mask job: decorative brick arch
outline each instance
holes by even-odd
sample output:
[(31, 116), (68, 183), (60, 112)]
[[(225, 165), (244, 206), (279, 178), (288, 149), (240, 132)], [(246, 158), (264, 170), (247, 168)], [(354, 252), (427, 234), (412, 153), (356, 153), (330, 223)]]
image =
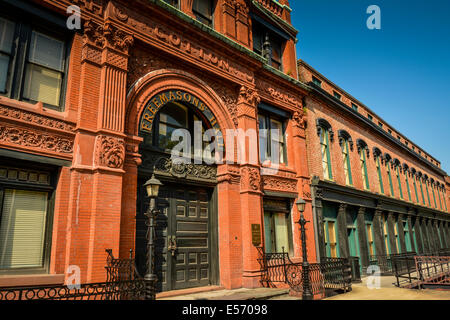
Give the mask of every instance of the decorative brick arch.
[(234, 129), (233, 121), (229, 115), (225, 104), (222, 100), (205, 82), (193, 75), (183, 71), (174, 69), (164, 69), (151, 72), (138, 80), (130, 89), (127, 95), (127, 104), (125, 122), (125, 133), (132, 136), (139, 136), (139, 120), (146, 106), (152, 98), (162, 92), (169, 90), (181, 90), (195, 96), (204, 102), (214, 115), (223, 134), (225, 134), (225, 129)]

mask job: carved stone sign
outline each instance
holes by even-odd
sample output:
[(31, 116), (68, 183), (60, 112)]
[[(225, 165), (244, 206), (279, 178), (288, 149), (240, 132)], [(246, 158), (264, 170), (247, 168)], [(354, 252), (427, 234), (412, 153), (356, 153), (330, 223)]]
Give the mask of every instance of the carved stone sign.
[(170, 90), (160, 93), (152, 98), (145, 108), (141, 118), (140, 129), (143, 132), (152, 132), (152, 127), (153, 121), (158, 111), (169, 102), (182, 102), (187, 103), (195, 108), (201, 112), (209, 122), (211, 126), (216, 132), (219, 136), (220, 128), (216, 118), (209, 108), (200, 99), (189, 93), (184, 91), (178, 90)]
[(252, 244), (255, 246), (260, 246), (261, 244), (261, 225), (259, 224), (252, 224), (251, 229), (252, 227)]

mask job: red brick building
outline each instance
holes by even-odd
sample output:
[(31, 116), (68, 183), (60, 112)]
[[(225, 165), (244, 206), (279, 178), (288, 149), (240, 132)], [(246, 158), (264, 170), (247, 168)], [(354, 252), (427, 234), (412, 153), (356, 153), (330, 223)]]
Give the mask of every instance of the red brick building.
[(359, 257), (363, 270), (379, 256), (409, 252), (428, 253), (432, 254), (450, 245), (449, 222), (450, 224), (448, 190), (446, 186), (447, 175), (441, 168), (440, 162), (396, 130), (366, 106), (329, 80), (304, 61), (298, 60), (299, 79), (311, 86), (312, 91), (305, 101), (307, 111), (308, 127), (306, 131), (308, 163), (312, 180), (311, 185), (317, 236), (317, 255), (321, 257)]
[[(144, 213), (148, 205), (142, 184), (154, 173), (163, 184), (158, 204), (163, 214), (158, 220), (157, 265), (160, 291), (209, 285), (221, 285), (227, 288), (259, 286), (258, 245), (266, 244), (266, 250), (288, 251), (293, 259), (300, 256), (298, 221), (299, 217), (292, 203), (300, 196), (309, 202), (309, 173), (306, 160), (304, 116), (302, 100), (309, 88), (297, 80), (295, 44), (297, 31), (291, 26), (289, 1), (204, 0), (176, 1), (39, 0), (35, 1), (1, 1), (1, 35), (0, 156), (0, 189), (2, 202), (0, 284), (63, 283), (68, 266), (80, 266), (82, 283), (105, 280), (105, 249), (112, 248), (115, 256), (128, 257), (130, 249), (134, 249), (139, 270), (145, 273), (146, 230)], [(202, 122), (203, 129), (213, 128), (224, 133), (228, 129), (278, 128), (284, 134), (275, 143), (281, 164), (277, 174), (261, 175), (261, 160), (216, 165), (196, 164), (176, 165), (170, 159), (168, 134), (178, 127), (192, 131), (194, 119)], [(81, 12), (81, 30), (69, 30), (66, 25), (68, 5), (77, 5)], [(310, 260), (315, 261), (313, 228), (308, 228)], [(259, 148), (264, 157), (271, 154), (272, 143), (266, 143)], [(252, 240), (252, 224), (260, 232), (261, 244)], [(313, 219), (309, 203), (304, 214), (309, 221)]]
[[(306, 200), (305, 218), (312, 222), (307, 226), (308, 257), (313, 263), (337, 244), (340, 250), (330, 256), (352, 256), (348, 240), (333, 244), (324, 238), (325, 201), (342, 204), (340, 209), (357, 210), (359, 220), (372, 209), (392, 211), (389, 220), (403, 214), (409, 225), (399, 225), (396, 235), (403, 240), (405, 230), (413, 234), (413, 226), (431, 237), (435, 228), (449, 247), (448, 193), (443, 190), (445, 174), (437, 161), (399, 134), (401, 143), (365, 119), (368, 109), (302, 62), (298, 66), (295, 47), (297, 31), (291, 24), (288, 0), (134, 0), (57, 0), (3, 1), (0, 5), (0, 286), (64, 283), (70, 266), (79, 266), (83, 283), (105, 281), (106, 249), (112, 249), (115, 256), (127, 258), (132, 248), (140, 273), (146, 273), (146, 231), (145, 218), (148, 202), (143, 185), (153, 174), (163, 183), (158, 200), (160, 215), (157, 222), (156, 265), (159, 291), (215, 285), (231, 288), (260, 286), (259, 246), (270, 252), (286, 251), (294, 261), (300, 259), (299, 214), (293, 202), (299, 198)], [(241, 130), (249, 136), (245, 143), (223, 139), (226, 156), (233, 155), (231, 161), (210, 165), (203, 154), (188, 153), (189, 164), (175, 163), (171, 157), (172, 135), (179, 128), (193, 135), (209, 131), (225, 133), (229, 130)], [(373, 154), (381, 157), (383, 182), (388, 180), (384, 164), (392, 162), (393, 198), (379, 194)], [(405, 173), (439, 202), (416, 203), (414, 189), (409, 202)], [(333, 178), (324, 179), (319, 136), (323, 137), (328, 134), (330, 152), (327, 167)], [(368, 151), (366, 161), (369, 186), (365, 192), (358, 165), (358, 150)], [(340, 140), (347, 141), (351, 169), (343, 170)], [(68, 19), (74, 19), (72, 4), (80, 9), (81, 29), (68, 28)], [(399, 165), (404, 200), (400, 200), (395, 177)], [(335, 213), (341, 229), (340, 239), (346, 239), (344, 215)], [(416, 249), (431, 250), (435, 243), (428, 239)], [(311, 84), (313, 74), (322, 80), (323, 90)], [(344, 171), (352, 173), (352, 187), (346, 186)], [(331, 87), (342, 96), (341, 103), (332, 97)], [(351, 111), (350, 99), (358, 105), (360, 113)], [(276, 171), (263, 170), (273, 163), (280, 163)], [(362, 264), (367, 266), (368, 254), (360, 253)], [(244, 149), (247, 156), (240, 160), (236, 151)], [(382, 251), (381, 239), (377, 242), (377, 255)], [(262, 135), (266, 130), (280, 134)], [(360, 229), (357, 239), (364, 240)]]

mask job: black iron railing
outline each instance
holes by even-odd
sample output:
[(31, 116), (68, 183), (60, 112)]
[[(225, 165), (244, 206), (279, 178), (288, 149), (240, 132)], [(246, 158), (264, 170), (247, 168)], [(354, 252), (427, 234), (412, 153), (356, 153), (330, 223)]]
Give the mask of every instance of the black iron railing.
[(105, 251), (108, 253), (106, 269), (106, 282), (68, 285), (47, 285), (27, 287), (4, 287), (0, 288), (0, 300), (14, 301), (19, 300), (143, 300), (145, 296), (145, 284), (144, 280), (137, 272), (131, 250), (129, 259), (115, 259), (110, 249)]
[[(337, 258), (322, 258), (320, 263), (310, 263), (308, 267), (308, 273), (311, 292), (314, 296), (323, 297), (327, 295), (330, 291), (342, 291), (346, 292), (351, 290), (352, 278), (352, 267), (349, 259)], [(303, 293), (303, 280), (302, 276), (303, 268), (302, 263), (295, 263), (291, 261), (289, 254), (285, 252), (279, 253), (265, 253), (263, 248), (258, 248), (259, 254), (258, 260), (261, 268), (261, 285), (264, 287), (276, 287), (276, 283), (283, 283), (288, 284), (291, 289), (298, 293)], [(359, 262), (356, 267), (359, 269)]]
[(374, 265), (379, 267), (380, 274), (383, 275), (391, 275), (392, 273), (392, 264), (391, 257), (388, 255), (372, 255), (370, 256), (369, 257), (369, 266), (370, 266)]

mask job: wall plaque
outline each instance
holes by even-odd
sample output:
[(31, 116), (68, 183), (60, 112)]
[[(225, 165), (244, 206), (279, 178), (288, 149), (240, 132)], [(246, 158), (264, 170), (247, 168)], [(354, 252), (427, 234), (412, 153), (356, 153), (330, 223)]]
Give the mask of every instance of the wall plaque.
[(259, 224), (252, 224), (251, 229), (252, 227), (252, 244), (255, 246), (260, 246), (261, 244), (261, 225)]

